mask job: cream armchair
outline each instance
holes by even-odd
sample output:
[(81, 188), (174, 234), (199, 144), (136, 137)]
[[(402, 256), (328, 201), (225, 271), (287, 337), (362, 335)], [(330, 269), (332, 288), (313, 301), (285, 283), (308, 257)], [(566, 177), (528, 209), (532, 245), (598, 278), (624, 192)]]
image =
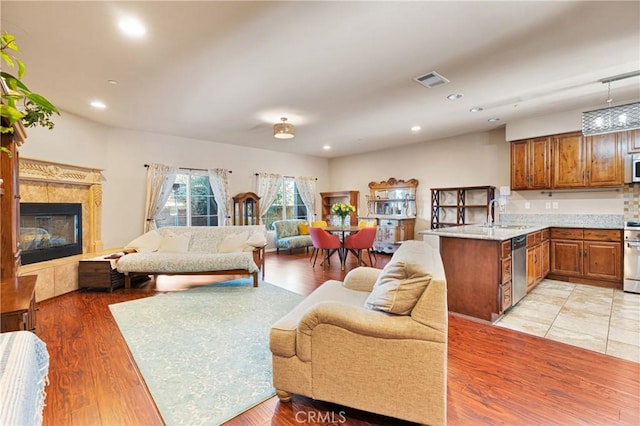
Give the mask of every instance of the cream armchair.
[[(422, 424), (446, 424), (447, 344), (447, 310), (446, 283), (439, 253), (423, 242), (410, 241), (403, 243), (384, 270), (365, 267), (356, 268), (347, 275), (344, 282), (332, 280), (326, 282), (272, 327), (270, 337), (273, 365), (273, 383), (282, 402), (289, 402), (293, 393)], [(415, 299), (399, 308), (404, 314), (392, 314), (370, 305), (381, 298), (380, 289), (391, 282), (390, 277), (401, 278), (405, 286), (392, 297), (393, 301)], [(415, 271), (429, 271), (430, 276)]]

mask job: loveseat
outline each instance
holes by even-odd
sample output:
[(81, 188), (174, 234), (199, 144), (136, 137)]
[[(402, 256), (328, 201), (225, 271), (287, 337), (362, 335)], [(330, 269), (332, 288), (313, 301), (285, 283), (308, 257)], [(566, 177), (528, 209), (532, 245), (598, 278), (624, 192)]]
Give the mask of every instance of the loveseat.
[(195, 274), (218, 275), (248, 275), (253, 277), (253, 286), (258, 287), (258, 273), (261, 269), (264, 280), (264, 248), (266, 244), (266, 229), (264, 225), (254, 225), (252, 226), (236, 226), (214, 227), (201, 226), (185, 227), (164, 227), (147, 233), (128, 244), (125, 248), (125, 252), (135, 251), (119, 258), (116, 265), (118, 271), (125, 275), (125, 288), (131, 288), (131, 275), (188, 275)]
[(406, 241), (398, 249), (383, 270), (361, 266), (349, 272), (343, 282), (331, 280), (324, 283), (272, 327), (270, 335), (273, 369), (273, 383), (281, 402), (289, 402), (293, 393), (354, 408), (423, 424), (446, 424), (447, 347), (448, 326), (446, 284), (442, 261), (438, 251), (421, 241)]
[[(275, 247), (278, 254), (280, 249), (288, 249), (290, 254), (292, 249), (301, 248), (313, 247), (313, 243), (308, 232), (308, 225), (307, 221), (299, 219), (290, 219), (286, 220), (273, 221), (273, 227), (275, 231), (274, 238)], [(301, 233), (301, 229), (306, 229), (306, 233)]]

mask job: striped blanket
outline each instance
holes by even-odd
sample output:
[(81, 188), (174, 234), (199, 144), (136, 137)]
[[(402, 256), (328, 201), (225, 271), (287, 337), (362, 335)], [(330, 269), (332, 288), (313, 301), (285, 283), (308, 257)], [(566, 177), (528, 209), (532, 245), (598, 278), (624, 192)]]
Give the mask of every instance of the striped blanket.
[(45, 395), (44, 388), (48, 381), (49, 357), (45, 343), (33, 333), (26, 331), (18, 331), (16, 332), (0, 333), (0, 425), (41, 425)]

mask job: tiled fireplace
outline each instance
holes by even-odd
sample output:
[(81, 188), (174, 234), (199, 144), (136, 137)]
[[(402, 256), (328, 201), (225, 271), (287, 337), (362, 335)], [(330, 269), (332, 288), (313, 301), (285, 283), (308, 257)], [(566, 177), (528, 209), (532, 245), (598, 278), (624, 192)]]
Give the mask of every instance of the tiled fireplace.
[(93, 256), (103, 251), (101, 226), (102, 210), (102, 170), (73, 165), (24, 158), (20, 158), (19, 169), (20, 199), (21, 203), (58, 204), (76, 204), (81, 206), (81, 216), (79, 220), (82, 224), (82, 234), (76, 239), (82, 243), (81, 255), (70, 255), (59, 259), (36, 262), (21, 267), (20, 275), (37, 274), (36, 297), (38, 301), (78, 289), (77, 272), (79, 258)]

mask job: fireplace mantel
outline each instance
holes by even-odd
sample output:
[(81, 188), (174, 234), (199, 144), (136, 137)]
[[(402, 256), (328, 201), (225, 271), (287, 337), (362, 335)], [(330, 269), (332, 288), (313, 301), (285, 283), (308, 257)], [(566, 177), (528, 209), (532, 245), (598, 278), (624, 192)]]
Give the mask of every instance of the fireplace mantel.
[(19, 164), (19, 177), (21, 181), (33, 181), (50, 182), (71, 184), (92, 186), (93, 185), (101, 185), (103, 169), (91, 168), (67, 164), (46, 161), (21, 157)]

